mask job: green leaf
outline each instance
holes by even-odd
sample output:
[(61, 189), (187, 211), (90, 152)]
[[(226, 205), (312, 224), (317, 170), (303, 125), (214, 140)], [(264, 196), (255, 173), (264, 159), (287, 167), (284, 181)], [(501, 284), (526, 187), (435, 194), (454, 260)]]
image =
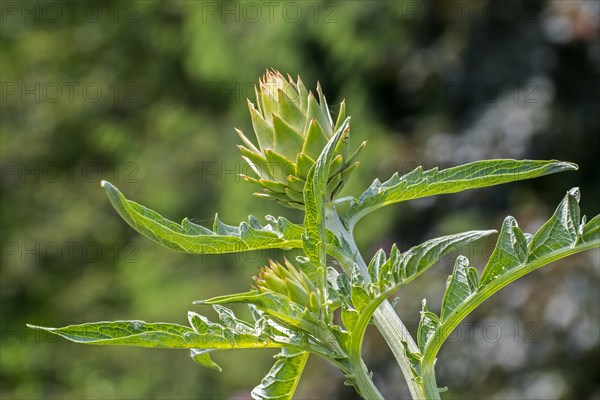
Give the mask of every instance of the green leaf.
[(354, 285), (352, 288), (351, 295), (352, 305), (354, 309), (356, 309), (359, 314), (366, 308), (371, 301), (371, 297), (362, 286)]
[(302, 235), (304, 231), (302, 227), (294, 224), (282, 217), (276, 219), (270, 216), (265, 217), (271, 223), (261, 227), (254, 217), (250, 217), (249, 223), (243, 222), (239, 226), (232, 226), (222, 223), (216, 216), (213, 231), (190, 221), (186, 218), (180, 225), (165, 218), (154, 211), (125, 198), (119, 190), (107, 181), (102, 181), (102, 186), (106, 191), (113, 206), (124, 220), (133, 228), (150, 239), (166, 247), (180, 251), (195, 254), (217, 254), (274, 248), (289, 249), (302, 247)]
[(42, 330), (52, 333), (74, 342), (79, 343), (101, 345), (123, 345), (141, 347), (172, 348), (187, 349), (221, 349), (244, 348), (272, 348), (281, 347), (282, 344), (253, 332), (237, 332), (221, 324), (210, 322), (206, 324), (206, 331), (198, 332), (192, 328), (176, 324), (164, 323), (148, 323), (141, 321), (104, 321), (99, 322), (68, 326), (60, 328), (53, 328), (28, 325), (30, 328)]
[(345, 306), (341, 310), (341, 316), (342, 322), (347, 331), (351, 332), (354, 331), (359, 320), (359, 313), (355, 309)]
[(440, 325), (440, 321), (438, 317), (427, 309), (426, 300), (423, 300), (422, 305), (421, 317), (417, 333), (417, 339), (419, 348), (422, 352), (426, 345), (439, 327)]
[(331, 164), (334, 154), (335, 147), (347, 126), (347, 123), (340, 128), (323, 149), (320, 155), (309, 172), (305, 186), (304, 191), (305, 215), (304, 224), (306, 231), (304, 239), (304, 249), (306, 254), (314, 264), (321, 267), (325, 265), (326, 249), (325, 214), (325, 203), (331, 199), (326, 199), (326, 190)]
[(403, 253), (399, 252), (395, 245), (391, 248), (390, 257), (386, 260), (381, 260), (381, 254), (376, 254), (374, 258), (380, 258), (377, 262), (372, 261), (369, 266), (371, 275), (375, 275), (375, 266), (379, 265), (375, 282), (380, 288), (382, 292), (389, 293), (390, 290), (396, 290), (401, 286), (411, 281), (427, 270), (444, 256), (453, 250), (460, 251), (461, 247), (495, 233), (495, 230), (486, 230), (484, 231), (470, 231), (446, 236), (429, 240), (419, 245), (413, 247)]
[[(600, 218), (597, 216), (585, 224), (585, 218), (580, 221), (579, 198), (579, 190), (575, 188), (569, 191), (551, 217), (534, 236), (524, 234), (519, 228), (515, 219), (509, 216), (505, 220), (494, 250), (484, 270), (479, 283), (475, 268), (467, 268), (469, 262), (463, 257), (458, 258), (452, 275), (449, 279), (442, 305), (440, 324), (435, 328), (434, 333), (423, 336), (423, 353), (422, 370), (431, 371), (437, 353), (443, 343), (456, 327), (469, 313), (499, 290), (521, 277), (547, 264), (576, 253), (600, 247)], [(429, 329), (427, 326), (419, 329)]]
[[(443, 320), (453, 312), (471, 296), (477, 291), (476, 279), (477, 273), (475, 269), (468, 270), (469, 260), (463, 256), (459, 256), (456, 261), (453, 273), (448, 279), (445, 295), (442, 302), (441, 320)], [(474, 273), (475, 279), (474, 281), (469, 279), (469, 270), (471, 275)]]
[[(369, 264), (368, 269), (372, 282), (366, 284), (362, 278), (361, 271), (357, 269), (353, 270), (351, 290), (347, 288), (350, 284), (348, 277), (344, 274), (339, 274), (336, 278), (339, 293), (351, 291), (350, 298), (341, 294), (342, 308), (342, 320), (347, 330), (351, 332), (350, 357), (358, 357), (361, 353), (361, 344), (366, 328), (378, 306), (403, 285), (412, 280), (438, 261), (451, 250), (461, 248), (459, 247), (496, 232), (489, 231), (471, 231), (430, 240), (401, 253), (394, 244), (387, 260), (383, 249), (377, 252)], [(424, 326), (418, 333), (418, 341), (424, 345), (439, 323), (439, 318), (427, 310), (424, 304), (422, 316)]]
[(260, 293), (256, 290), (237, 294), (226, 295), (204, 300), (195, 301), (194, 304), (207, 304), (215, 306), (223, 304), (240, 303), (251, 304), (267, 316), (283, 326), (295, 335), (312, 341), (303, 347), (321, 355), (333, 359), (346, 356), (345, 355), (330, 327), (322, 317), (312, 312), (309, 307), (293, 302), (289, 297), (271, 292)]
[(214, 369), (220, 372), (222, 371), (221, 367), (213, 361), (208, 353), (211, 350), (201, 349), (197, 349), (191, 348), (190, 353), (192, 359), (199, 364), (208, 368)]
[(32, 329), (43, 330), (77, 343), (101, 345), (122, 345), (144, 347), (189, 349), (191, 357), (194, 361), (206, 367), (221, 371), (220, 367), (210, 359), (209, 353), (214, 350), (241, 348), (280, 348), (286, 346), (300, 351), (307, 347), (295, 333), (275, 324), (266, 322), (262, 312), (251, 306), (251, 312), (254, 318), (254, 325), (238, 319), (230, 309), (219, 305), (214, 306), (219, 316), (219, 323), (209, 321), (206, 317), (193, 312), (188, 312), (188, 319), (191, 327), (168, 323), (148, 323), (141, 321), (126, 321), (100, 322), (66, 326), (62, 328), (53, 328), (28, 325)]
[(435, 195), (453, 193), (471, 189), (528, 179), (559, 172), (578, 169), (576, 165), (572, 163), (553, 160), (548, 161), (499, 159), (479, 161), (439, 171), (437, 168), (425, 171), (420, 167), (401, 177), (396, 173), (388, 181), (381, 183), (378, 179), (369, 187), (349, 209), (347, 213), (347, 219), (352, 226), (365, 215), (381, 207), (403, 201)]
[(77, 343), (104, 345), (125, 345), (143, 347), (172, 348), (189, 348), (196, 347), (187, 342), (185, 336), (195, 333), (192, 328), (176, 324), (164, 323), (147, 323), (143, 321), (132, 320), (128, 321), (99, 322), (68, 326), (60, 328), (43, 327), (31, 325), (26, 325), (33, 329), (43, 330)]
[(299, 352), (283, 348), (281, 352), (276, 356), (277, 360), (258, 386), (253, 389), (251, 393), (252, 398), (258, 400), (287, 400), (292, 398), (305, 366), (309, 353), (307, 352)]
[(527, 242), (525, 236), (519, 227), (516, 220), (513, 217), (509, 216), (504, 220), (501, 232), (493, 252), (481, 277), (481, 285), (483, 286), (500, 276), (521, 265), (527, 258)]
[[(460, 250), (460, 246), (466, 245), (496, 232), (494, 229), (484, 231), (470, 231), (429, 240), (402, 253), (393, 245), (390, 256), (386, 259), (383, 249), (377, 252), (369, 264), (368, 270), (373, 282), (363, 288), (356, 282), (352, 287), (346, 274), (337, 275), (337, 285), (340, 295), (348, 297), (347, 293), (350, 293), (351, 300), (342, 298), (348, 305), (360, 312), (359, 322), (355, 325), (361, 329), (366, 326), (376, 308), (388, 297), (402, 286), (411, 281), (424, 272), (452, 250)], [(352, 277), (354, 281), (360, 280), (360, 270), (355, 270)]]
[(580, 193), (578, 188), (574, 188), (568, 192), (562, 203), (560, 204), (552, 218), (542, 226), (538, 232), (532, 237), (528, 247), (529, 252), (527, 259), (530, 262), (542, 257), (546, 254), (552, 251), (558, 250), (564, 247), (575, 245), (579, 242), (581, 219), (579, 205)]

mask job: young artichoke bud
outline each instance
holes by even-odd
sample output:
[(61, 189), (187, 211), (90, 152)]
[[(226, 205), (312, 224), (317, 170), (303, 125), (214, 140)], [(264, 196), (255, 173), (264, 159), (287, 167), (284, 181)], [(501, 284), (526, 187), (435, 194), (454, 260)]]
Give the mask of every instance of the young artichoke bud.
[(254, 131), (258, 145), (247, 138), (242, 131), (235, 129), (244, 144), (239, 146), (243, 157), (257, 176), (253, 177), (243, 175), (244, 179), (260, 186), (264, 190), (256, 196), (273, 199), (285, 206), (293, 208), (304, 209), (303, 191), (308, 172), (331, 137), (340, 129), (344, 132), (342, 139), (336, 147), (334, 161), (331, 166), (326, 195), (328, 200), (332, 199), (343, 187), (352, 171), (357, 167), (356, 157), (365, 144), (361, 144), (354, 154), (349, 155), (349, 119), (345, 114), (345, 102), (341, 103), (340, 110), (334, 125), (325, 97), (317, 84), (318, 99), (306, 89), (299, 77), (296, 82), (288, 75), (287, 79), (276, 70), (266, 72), (255, 89), (256, 95), (256, 105), (247, 100)]
[(310, 310), (317, 315), (320, 315), (323, 308), (323, 301), (320, 293), (313, 283), (305, 273), (295, 268), (289, 261), (285, 260), (284, 265), (278, 263), (270, 260), (268, 267), (264, 267), (260, 269), (258, 274), (255, 278), (255, 286), (260, 293), (271, 292), (285, 296), (295, 303)]

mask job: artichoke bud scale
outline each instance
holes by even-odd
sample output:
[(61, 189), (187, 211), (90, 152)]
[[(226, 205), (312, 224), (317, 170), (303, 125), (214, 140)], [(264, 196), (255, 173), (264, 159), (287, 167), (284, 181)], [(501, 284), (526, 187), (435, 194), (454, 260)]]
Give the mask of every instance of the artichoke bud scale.
[(257, 144), (253, 143), (242, 131), (235, 129), (243, 144), (240, 148), (243, 157), (250, 166), (256, 177), (248, 177), (244, 179), (263, 188), (262, 192), (257, 194), (261, 197), (272, 199), (287, 207), (303, 209), (304, 205), (303, 191), (308, 174), (327, 143), (334, 133), (343, 130), (342, 138), (334, 147), (334, 159), (331, 165), (326, 194), (327, 199), (332, 199), (341, 189), (357, 165), (354, 159), (365, 144), (361, 145), (353, 155), (349, 157), (349, 119), (346, 115), (346, 103), (342, 101), (334, 124), (322, 87), (317, 83), (316, 95), (307, 90), (300, 78), (295, 81), (274, 70), (266, 72), (255, 87), (256, 105), (248, 99), (248, 107)]

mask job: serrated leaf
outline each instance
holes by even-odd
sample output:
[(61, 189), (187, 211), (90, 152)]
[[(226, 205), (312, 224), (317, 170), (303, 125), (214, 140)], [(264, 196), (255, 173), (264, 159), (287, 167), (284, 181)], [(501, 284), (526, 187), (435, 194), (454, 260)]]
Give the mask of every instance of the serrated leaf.
[(580, 198), (580, 193), (578, 187), (570, 190), (555, 212), (552, 218), (542, 226), (538, 232), (533, 236), (529, 242), (527, 260), (532, 261), (550, 252), (564, 247), (576, 245), (580, 235), (579, 231), (581, 222), (580, 210), (578, 205)]
[(354, 309), (356, 309), (360, 313), (365, 309), (372, 299), (362, 286), (356, 286), (356, 285), (352, 287), (351, 296), (352, 304)]
[(166, 247), (180, 251), (195, 254), (217, 254), (274, 248), (289, 249), (302, 247), (302, 238), (303, 228), (290, 222), (282, 217), (276, 219), (269, 217), (271, 222), (277, 221), (257, 229), (255, 219), (251, 218), (251, 223), (241, 223), (239, 227), (224, 224), (216, 217), (214, 231), (208, 229), (184, 219), (180, 225), (165, 218), (156, 212), (125, 198), (119, 190), (107, 181), (103, 181), (102, 186), (106, 191), (113, 206), (123, 219), (133, 228), (150, 239)]
[(347, 274), (342, 272), (342, 273), (338, 274), (336, 278), (337, 288), (338, 286), (339, 292), (341, 297), (348, 297), (349, 299), (352, 290), (352, 286), (351, 281)]
[(372, 258), (368, 266), (368, 272), (371, 277), (372, 281), (377, 282), (380, 277), (381, 266), (382, 267), (386, 261), (386, 256), (384, 250), (380, 248)]
[(463, 256), (459, 256), (455, 263), (453, 274), (449, 277), (444, 297), (442, 303), (441, 313), (440, 317), (442, 321), (453, 312), (471, 296), (476, 292), (477, 287), (470, 283), (468, 274), (469, 268), (469, 262), (467, 258)]
[(500, 159), (502, 160), (484, 160), (442, 170), (435, 168), (425, 171), (420, 167), (401, 177), (395, 173), (388, 181), (381, 183), (377, 180), (369, 187), (349, 209), (347, 213), (347, 218), (351, 226), (367, 214), (383, 206), (403, 201), (435, 195), (452, 193), (510, 182), (538, 177), (548, 174), (577, 169), (576, 164), (553, 160), (548, 161)]
[(325, 266), (326, 233), (325, 226), (325, 202), (329, 200), (325, 198), (327, 184), (335, 147), (345, 128), (343, 126), (329, 141), (322, 151), (316, 162), (309, 172), (304, 190), (305, 215), (304, 224), (306, 231), (304, 239), (304, 249), (311, 262), (318, 266)]
[(236, 332), (225, 326), (215, 323), (210, 323), (205, 332), (199, 333), (192, 328), (176, 324), (166, 323), (147, 323), (143, 321), (105, 321), (68, 326), (60, 328), (53, 328), (28, 325), (30, 328), (43, 330), (77, 343), (101, 345), (123, 345), (141, 347), (172, 348), (187, 349), (221, 349), (244, 348), (273, 348), (279, 347), (283, 345), (268, 338), (260, 338), (253, 332)]
[(433, 336), (440, 325), (440, 320), (437, 315), (429, 311), (428, 311), (425, 300), (423, 300), (422, 305), (421, 317), (418, 328), (417, 339), (419, 348), (423, 353), (425, 347)]
[[(334, 358), (346, 356), (345, 355), (334, 335), (327, 324), (322, 318), (311, 311), (309, 307), (291, 301), (289, 297), (271, 292), (260, 293), (255, 291), (236, 294), (221, 296), (194, 302), (196, 304), (202, 304), (217, 305), (235, 303), (242, 303), (251, 304), (296, 334), (302, 333), (307, 334), (311, 337), (315, 344), (321, 346), (322, 349), (321, 354), (325, 353)], [(313, 345), (312, 349), (317, 349)]]
[(191, 326), (196, 333), (203, 334), (207, 333), (209, 329), (211, 322), (207, 320), (207, 318), (194, 312), (189, 311), (188, 314), (188, 320)]
[(247, 323), (237, 318), (233, 311), (230, 309), (216, 304), (212, 306), (218, 315), (220, 324), (230, 330), (236, 334), (245, 334), (252, 335), (254, 332), (254, 328)]
[[(337, 275), (337, 285), (341, 296), (346, 298), (350, 292), (352, 307), (359, 311), (360, 320), (355, 324), (361, 329), (365, 328), (376, 308), (389, 296), (403, 285), (411, 281), (438, 261), (449, 252), (455, 249), (496, 232), (492, 230), (486, 231), (470, 231), (429, 240), (402, 253), (400, 253), (395, 244), (390, 252), (390, 257), (386, 259), (383, 251), (378, 251), (369, 264), (368, 271), (374, 278), (372, 285), (378, 287), (377, 292), (371, 295), (363, 288), (364, 283), (361, 279), (361, 272), (357, 268), (352, 275), (353, 282), (351, 287), (350, 280), (346, 274)], [(349, 299), (344, 299), (348, 305)], [(358, 332), (357, 337), (362, 337)]]
[(422, 378), (420, 375), (420, 364), (422, 356), (419, 352), (414, 352), (410, 351), (408, 343), (405, 341), (401, 341), (402, 345), (404, 349), (404, 352), (407, 358), (410, 363), (410, 367), (412, 374), (414, 380), (418, 382), (422, 382)]
[(459, 250), (463, 246), (495, 233), (495, 230), (487, 230), (483, 231), (469, 231), (465, 232), (432, 239), (411, 248), (404, 253), (400, 253), (394, 245), (389, 258), (381, 265), (377, 282), (380, 286), (382, 290), (387, 290), (391, 285), (395, 289), (411, 281), (424, 272), (452, 250)]
[(348, 307), (343, 307), (341, 312), (341, 316), (342, 322), (347, 331), (351, 332), (355, 330), (356, 325), (359, 320), (359, 313), (355, 309)]
[(480, 285), (483, 286), (512, 269), (517, 267), (523, 263), (527, 257), (527, 242), (525, 236), (518, 226), (517, 222), (513, 217), (509, 216), (505, 218), (497, 243), (484, 271), (481, 277)]
[(501, 289), (521, 277), (547, 264), (576, 253), (600, 247), (600, 219), (597, 215), (588, 222), (580, 221), (579, 198), (579, 189), (572, 189), (566, 195), (550, 219), (533, 235), (524, 234), (519, 228), (515, 219), (509, 216), (505, 220), (494, 250), (485, 268), (479, 284), (475, 268), (467, 268), (466, 258), (459, 258), (446, 290), (442, 306), (442, 317), (441, 322), (432, 335), (428, 335), (423, 352), (423, 365), (427, 364), (427, 368), (431, 368), (439, 348), (460, 322), (475, 308)]
[(43, 330), (77, 343), (109, 345), (125, 345), (143, 347), (172, 348), (190, 348), (199, 346), (192, 346), (185, 340), (185, 336), (195, 332), (192, 328), (176, 324), (166, 323), (147, 323), (143, 321), (132, 320), (130, 321), (118, 321), (89, 323), (56, 328), (27, 325), (33, 329)]
[(309, 353), (307, 352), (297, 352), (285, 348), (276, 356), (277, 360), (258, 386), (253, 389), (251, 393), (252, 398), (258, 400), (288, 400), (292, 398), (305, 366)]
[(196, 349), (192, 348), (190, 351), (190, 355), (193, 361), (201, 365), (211, 369), (214, 369), (220, 372), (222, 371), (222, 368), (212, 360), (208, 352), (208, 350), (204, 349)]
[[(370, 275), (376, 277), (368, 286), (360, 278), (362, 273), (357, 269), (353, 272), (352, 281), (351, 298), (352, 308), (357, 310), (358, 319), (354, 320), (352, 316), (348, 315), (348, 325), (344, 320), (344, 325), (351, 333), (352, 346), (350, 351), (357, 355), (360, 351), (360, 342), (367, 326), (378, 306), (405, 283), (409, 282), (426, 270), (451, 250), (463, 245), (479, 239), (496, 231), (472, 231), (433, 239), (412, 248), (401, 254), (394, 244), (386, 261), (384, 251), (378, 251), (371, 261), (368, 268)], [(418, 334), (424, 346), (428, 338), (433, 335), (434, 329), (439, 323), (439, 318), (434, 314), (427, 311), (425, 306), (423, 320), (425, 324)], [(340, 288), (348, 284), (340, 277), (347, 275), (339, 274), (337, 283)], [(369, 286), (371, 296), (364, 288)], [(347, 297), (344, 301), (348, 307)], [(345, 315), (342, 311), (342, 320)], [(414, 365), (412, 369), (418, 370)]]
[(585, 225), (581, 233), (580, 242), (589, 242), (597, 240), (600, 236), (600, 215), (597, 215), (588, 222)]

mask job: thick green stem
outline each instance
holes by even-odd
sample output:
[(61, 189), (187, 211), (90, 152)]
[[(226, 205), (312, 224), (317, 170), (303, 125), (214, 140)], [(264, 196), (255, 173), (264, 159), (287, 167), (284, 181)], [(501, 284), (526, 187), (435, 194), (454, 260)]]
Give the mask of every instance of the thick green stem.
[[(410, 360), (407, 358), (403, 342), (407, 343), (410, 352), (417, 352), (418, 348), (408, 331), (390, 304), (386, 299), (378, 308), (375, 312), (373, 318), (375, 325), (378, 329), (394, 355), (406, 381), (413, 399), (440, 399), (439, 393), (436, 385), (436, 391), (433, 393), (428, 393), (414, 378)], [(433, 382), (435, 385), (435, 374), (433, 374)], [(411, 344), (414, 344), (414, 348)]]
[[(334, 360), (333, 364), (337, 366), (344, 374), (347, 378), (351, 380), (357, 391), (365, 399), (385, 400), (376, 387), (366, 366), (360, 357), (351, 357), (340, 360)], [(327, 357), (324, 358), (330, 361), (332, 360)]]
[[(435, 399), (439, 399), (439, 394), (436, 389), (436, 396), (431, 397), (425, 395), (424, 389), (419, 383), (415, 381), (411, 367), (411, 363), (406, 354), (403, 342), (407, 344), (409, 351), (414, 352), (418, 352), (418, 347), (410, 334), (394, 310), (390, 303), (386, 300), (378, 307), (373, 316), (374, 323), (390, 348), (403, 374), (413, 399), (423, 399), (428, 398)], [(346, 242), (348, 249), (351, 253), (351, 259), (347, 259), (343, 257), (339, 260), (343, 265), (347, 273), (351, 272), (354, 264), (358, 265), (365, 280), (370, 281), (370, 276), (368, 273), (367, 266), (357, 247), (352, 233), (345, 227), (336, 211), (332, 206), (326, 209), (326, 224), (328, 229), (338, 237), (338, 240)]]
[(356, 360), (358, 361), (352, 363), (353, 380), (359, 393), (360, 393), (363, 398), (370, 400), (385, 400), (374, 384), (370, 374), (367, 367), (361, 359)]
[(440, 399), (439, 390), (436, 380), (435, 376), (435, 372), (433, 362), (422, 367), (420, 372), (423, 380), (422, 385), (427, 399)]

